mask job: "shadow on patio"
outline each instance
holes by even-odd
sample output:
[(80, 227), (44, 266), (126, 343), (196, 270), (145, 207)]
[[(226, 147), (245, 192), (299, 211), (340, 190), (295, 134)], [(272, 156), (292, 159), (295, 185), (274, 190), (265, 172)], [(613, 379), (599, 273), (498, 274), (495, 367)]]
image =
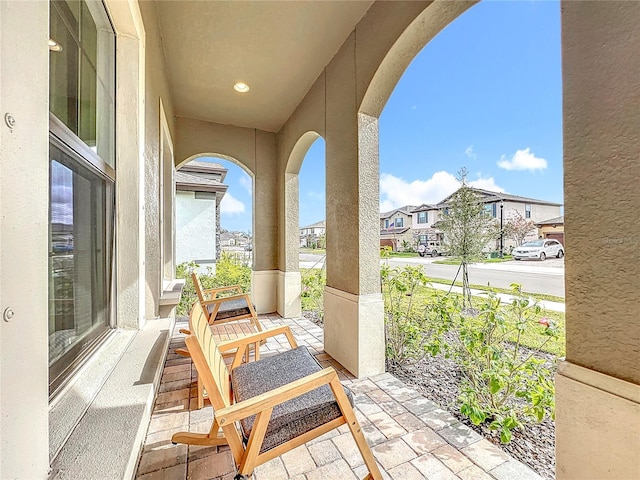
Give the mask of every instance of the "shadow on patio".
[[(289, 324), (300, 345), (306, 345), (323, 366), (334, 366), (341, 379), (354, 393), (356, 414), (385, 478), (409, 480), (413, 479), (460, 480), (495, 480), (542, 479), (537, 474), (461, 423), (447, 412), (388, 373), (364, 379), (356, 379), (339, 364), (323, 351), (323, 329), (305, 319), (286, 319), (273, 315), (260, 317), (265, 328)], [(228, 447), (199, 447), (171, 444), (171, 435), (179, 431), (208, 432), (212, 422), (213, 410), (209, 404), (197, 411), (196, 390), (196, 372), (190, 360), (175, 353), (175, 348), (184, 348), (184, 335), (178, 332), (180, 328), (189, 328), (186, 317), (177, 320), (137, 473), (139, 480), (200, 480), (209, 479), (232, 480), (235, 474), (232, 456)], [(256, 468), (253, 478), (259, 480), (295, 479), (300, 480), (340, 480), (364, 478), (366, 469), (347, 426), (343, 426)], [(283, 335), (269, 340), (262, 348), (262, 355), (290, 348)]]

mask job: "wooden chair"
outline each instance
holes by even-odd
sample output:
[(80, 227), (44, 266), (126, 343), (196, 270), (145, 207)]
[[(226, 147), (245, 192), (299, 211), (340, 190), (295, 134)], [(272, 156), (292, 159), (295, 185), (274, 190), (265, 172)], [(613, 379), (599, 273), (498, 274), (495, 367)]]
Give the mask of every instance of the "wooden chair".
[[(298, 347), (290, 329), (286, 326), (266, 330), (244, 338), (226, 342), (225, 348), (238, 348), (229, 371), (211, 331), (206, 315), (197, 302), (190, 315), (190, 334), (186, 339), (187, 346), (214, 408), (214, 419), (209, 433), (180, 432), (173, 435), (172, 442), (193, 445), (229, 445), (238, 470), (236, 480), (251, 476), (255, 467), (346, 423), (369, 471), (366, 479), (382, 480), (382, 476), (356, 418), (352, 405), (352, 393), (342, 385), (335, 370), (331, 367), (323, 369), (305, 347)], [(254, 362), (242, 363), (244, 352), (250, 343), (281, 334), (286, 336), (293, 349)]]
[[(248, 295), (244, 293), (239, 285), (233, 285), (208, 289), (204, 289), (197, 274), (191, 271), (191, 276), (197, 296), (210, 324), (221, 323), (247, 319), (255, 326), (258, 331), (263, 330), (254, 307)], [(225, 292), (237, 292), (233, 296), (217, 297)]]

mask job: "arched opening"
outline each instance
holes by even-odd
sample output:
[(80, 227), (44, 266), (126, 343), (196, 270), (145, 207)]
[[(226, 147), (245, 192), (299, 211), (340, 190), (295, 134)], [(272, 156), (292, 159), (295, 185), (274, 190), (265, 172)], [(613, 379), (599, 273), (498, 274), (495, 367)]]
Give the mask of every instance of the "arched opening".
[[(395, 250), (415, 252), (417, 244), (427, 245), (430, 251), (441, 253), (442, 232), (437, 223), (450, 195), (459, 188), (455, 172), (465, 165), (470, 171), (467, 180), (481, 195), (501, 233), (487, 245), (487, 255), (515, 245), (506, 237), (504, 226), (517, 214), (530, 222), (528, 235), (537, 240), (538, 232), (535, 224), (561, 215), (563, 178), (562, 151), (562, 97), (560, 47), (560, 10), (558, 2), (541, 5), (482, 2), (464, 13), (459, 12), (428, 36), (428, 19), (418, 25), (414, 22), (383, 62), (362, 103), (361, 111), (379, 114), (381, 244), (386, 237)], [(554, 258), (538, 268), (543, 262), (483, 263), (474, 273), (479, 279), (471, 283), (503, 287), (507, 292), (511, 283), (530, 282), (524, 288), (527, 292), (564, 297), (563, 258)], [(541, 426), (527, 430), (532, 436), (514, 437), (508, 451), (543, 475), (553, 474), (554, 444), (538, 432), (553, 431), (553, 421), (548, 417)], [(448, 395), (430, 397), (442, 405), (453, 405), (452, 413), (462, 420), (458, 398), (462, 391), (433, 374), (424, 362), (424, 371), (430, 372), (421, 383), (415, 369), (402, 376), (399, 369), (392, 372), (421, 387), (437, 382)], [(545, 342), (544, 336), (527, 346), (539, 350), (539, 358), (564, 357), (564, 301), (562, 297), (555, 302), (562, 312), (550, 311), (545, 318), (554, 318), (560, 334), (559, 341)], [(435, 265), (439, 258), (421, 258), (410, 252), (429, 277), (454, 279), (459, 265)], [(516, 447), (532, 440), (542, 461), (537, 463), (533, 456), (519, 455)], [(380, 78), (388, 79), (401, 75), (392, 93), (385, 97)], [(407, 262), (398, 258), (395, 267)], [(554, 382), (551, 370), (546, 380)], [(554, 272), (544, 271), (553, 266), (557, 266)], [(402, 47), (406, 56), (398, 58)], [(418, 52), (419, 38), (424, 47)]]
[[(301, 239), (300, 206), (300, 199), (305, 193), (300, 188), (300, 174), (303, 162), (311, 151), (317, 161), (314, 161), (315, 167), (324, 157), (324, 151), (316, 146), (323, 146), (325, 142), (316, 142), (320, 135), (314, 131), (308, 131), (301, 136), (294, 146), (289, 156), (285, 170), (284, 195), (284, 210), (286, 217), (284, 224), (284, 271), (280, 280), (278, 310), (283, 316), (300, 316), (301, 308), (300, 246)], [(321, 188), (324, 192), (324, 184)]]
[[(185, 278), (194, 269), (201, 275), (214, 276), (218, 273), (227, 275), (236, 271), (238, 278), (250, 279), (250, 272), (243, 276), (241, 270), (251, 270), (253, 266), (253, 176), (247, 169), (234, 159), (225, 155), (207, 153), (191, 157), (180, 163), (175, 175), (175, 255), (177, 276)], [(225, 270), (218, 272), (218, 264)], [(248, 283), (243, 288), (251, 288)]]

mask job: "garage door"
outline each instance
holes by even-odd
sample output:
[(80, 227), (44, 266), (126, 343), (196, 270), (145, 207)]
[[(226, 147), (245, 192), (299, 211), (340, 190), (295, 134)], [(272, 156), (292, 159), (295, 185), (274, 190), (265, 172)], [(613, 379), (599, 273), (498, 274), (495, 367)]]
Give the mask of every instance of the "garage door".
[(558, 241), (564, 246), (564, 233), (547, 233), (545, 237), (546, 238), (550, 239), (554, 239)]

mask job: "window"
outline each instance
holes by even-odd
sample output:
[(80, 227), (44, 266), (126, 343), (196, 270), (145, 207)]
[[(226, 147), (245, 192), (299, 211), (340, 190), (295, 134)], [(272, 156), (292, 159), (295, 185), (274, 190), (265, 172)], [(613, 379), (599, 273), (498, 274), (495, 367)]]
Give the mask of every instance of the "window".
[(49, 99), (50, 103), (49, 268), (49, 363), (50, 395), (55, 395), (77, 366), (100, 342), (111, 326), (111, 307), (115, 170), (115, 100), (115, 36), (103, 5), (96, 1), (53, 0), (50, 4), (50, 38), (60, 46), (50, 50)]
[(427, 212), (418, 212), (418, 223), (421, 224), (427, 223), (428, 219)]
[(530, 219), (531, 217), (531, 205), (529, 204), (525, 204), (525, 218)]
[(418, 239), (419, 244), (427, 244), (427, 235), (419, 235), (419, 241)]
[(400, 217), (395, 219), (395, 226), (396, 228), (400, 228), (403, 227), (403, 218)]
[(384, 228), (387, 229), (389, 228), (389, 219), (385, 219), (384, 224)]

